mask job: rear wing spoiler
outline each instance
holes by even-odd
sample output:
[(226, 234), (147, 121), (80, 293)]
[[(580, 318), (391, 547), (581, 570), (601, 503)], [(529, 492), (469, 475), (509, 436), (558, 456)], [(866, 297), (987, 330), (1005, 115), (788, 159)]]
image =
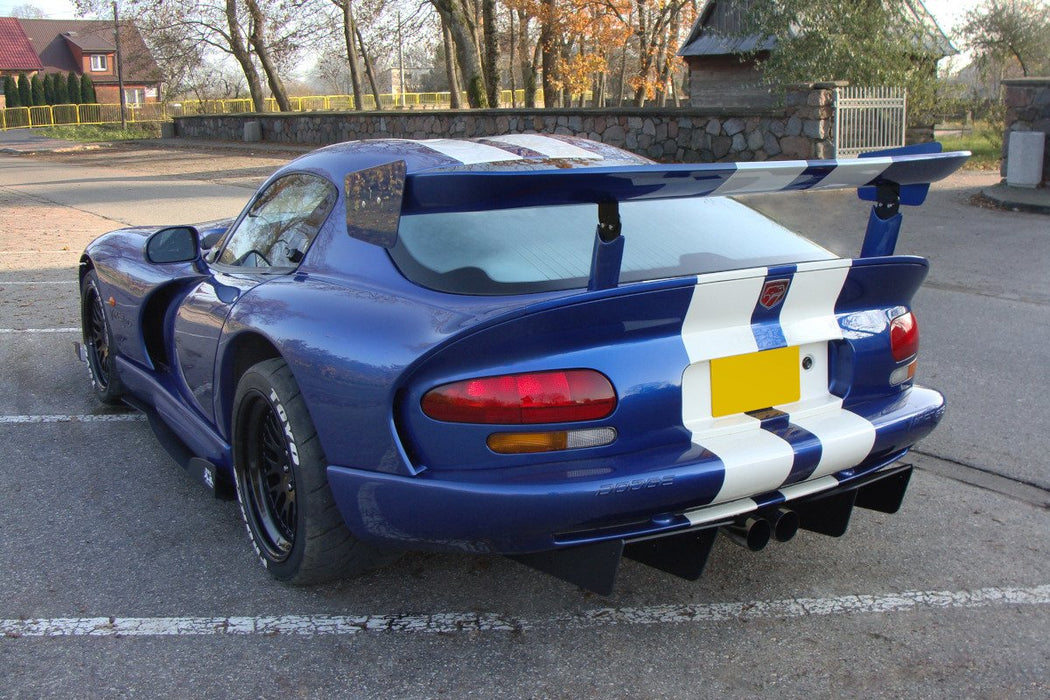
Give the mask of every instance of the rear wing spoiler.
[(967, 151), (942, 153), (938, 142), (864, 154), (858, 159), (695, 164), (661, 164), (552, 169), (549, 162), (537, 161), (533, 169), (508, 170), (484, 165), (425, 171), (406, 175), (403, 160), (347, 175), (347, 224), (350, 235), (388, 248), (396, 244), (399, 215), (429, 212), (455, 212), (586, 203), (599, 204), (599, 216), (591, 278), (592, 289), (617, 285), (623, 240), (620, 234), (618, 203), (628, 201), (846, 188), (857, 188), (860, 197), (874, 203), (860, 257), (893, 254), (900, 225), (900, 205), (922, 205), (931, 184), (957, 171), (971, 154)]

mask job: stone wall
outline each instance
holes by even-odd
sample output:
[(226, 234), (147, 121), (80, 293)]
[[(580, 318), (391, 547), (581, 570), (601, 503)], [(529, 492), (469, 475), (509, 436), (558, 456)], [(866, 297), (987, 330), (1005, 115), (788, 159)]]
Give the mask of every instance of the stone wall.
[(259, 122), (262, 141), (323, 145), (348, 140), (372, 138), (465, 138), (527, 132), (575, 135), (606, 143), (664, 162), (758, 161), (772, 159), (816, 159), (833, 157), (834, 106), (832, 89), (806, 87), (789, 92), (782, 105), (774, 108), (729, 110), (709, 109), (623, 109), (457, 110), (405, 112), (273, 113), (179, 117), (175, 119), (178, 137), (243, 141), (246, 122)]
[(1004, 98), (1007, 109), (1005, 120), (1005, 130), (1001, 166), (1001, 176), (1006, 177), (1010, 133), (1017, 131), (1035, 131), (1047, 134), (1047, 140), (1044, 149), (1043, 182), (1050, 182), (1050, 77), (1027, 78), (1003, 80)]

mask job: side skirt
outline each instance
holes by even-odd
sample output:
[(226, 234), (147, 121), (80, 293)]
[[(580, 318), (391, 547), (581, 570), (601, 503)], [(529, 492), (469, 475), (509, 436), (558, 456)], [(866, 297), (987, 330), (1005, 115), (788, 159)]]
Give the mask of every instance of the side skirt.
[(236, 498), (228, 465), (230, 461), (230, 447), (215, 433), (214, 428), (205, 422), (188, 408), (172, 398), (172, 393), (160, 378), (118, 356), (120, 378), (130, 392), (124, 398), (124, 402), (145, 414), (158, 441), (172, 459), (211, 490), (216, 498), (227, 500)]

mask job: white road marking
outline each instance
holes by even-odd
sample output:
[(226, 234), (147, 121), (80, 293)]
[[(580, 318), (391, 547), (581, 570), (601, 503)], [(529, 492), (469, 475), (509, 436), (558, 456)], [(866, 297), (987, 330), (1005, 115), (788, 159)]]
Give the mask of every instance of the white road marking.
[(293, 615), (238, 617), (107, 617), (0, 619), (0, 634), (9, 638), (30, 637), (135, 637), (242, 635), (259, 636), (285, 635), (304, 636), (352, 635), (362, 633), (422, 633), (501, 632), (540, 629), (577, 629), (629, 625), (717, 623), (738, 620), (785, 619), (841, 615), (877, 614), (940, 609), (968, 609), (1017, 605), (1050, 605), (1050, 584), (1026, 588), (991, 587), (970, 591), (913, 591), (876, 595), (849, 595), (826, 598), (806, 598), (702, 604), (673, 604), (620, 608), (599, 608), (535, 619), (520, 618), (496, 613), (443, 613), (412, 615)]
[(70, 285), (70, 286), (78, 284), (78, 280), (74, 279), (67, 280), (30, 281), (18, 281), (0, 280), (0, 286), (12, 286), (17, 285), (21, 286), (44, 285)]
[(45, 333), (68, 333), (70, 332), (81, 333), (81, 328), (69, 327), (71, 328), (40, 328), (22, 329), (0, 328), (0, 334), (22, 334)]
[(129, 413), (127, 414), (83, 414), (79, 415), (69, 414), (45, 415), (12, 415), (0, 416), (0, 424), (28, 424), (51, 423), (80, 422), (133, 422), (146, 420), (146, 416), (139, 413)]

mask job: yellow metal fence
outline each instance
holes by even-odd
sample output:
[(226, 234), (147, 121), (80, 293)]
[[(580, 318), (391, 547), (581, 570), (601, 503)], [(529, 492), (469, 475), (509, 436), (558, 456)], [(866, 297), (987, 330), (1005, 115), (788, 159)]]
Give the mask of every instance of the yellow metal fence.
[[(66, 104), (58, 105), (7, 108), (0, 111), (0, 130), (64, 125), (121, 123), (120, 104)], [(232, 114), (254, 112), (251, 99), (231, 99), (227, 100), (187, 100), (137, 105), (128, 105), (127, 119), (129, 123), (139, 123), (165, 121), (177, 116), (189, 116), (207, 114)], [(449, 92), (433, 92), (429, 93), (380, 94), (379, 109), (431, 109), (450, 108), (451, 101)], [(355, 101), (352, 95), (290, 97), (292, 112), (327, 111), (349, 111), (355, 109)], [(503, 90), (501, 96), (500, 107), (520, 106), (524, 105), (524, 90)], [(377, 108), (374, 96), (369, 94), (364, 97), (364, 108), (371, 111)], [(277, 101), (270, 97), (267, 101), (267, 111), (277, 112)], [(467, 103), (465, 92), (462, 96), (462, 105)]]

